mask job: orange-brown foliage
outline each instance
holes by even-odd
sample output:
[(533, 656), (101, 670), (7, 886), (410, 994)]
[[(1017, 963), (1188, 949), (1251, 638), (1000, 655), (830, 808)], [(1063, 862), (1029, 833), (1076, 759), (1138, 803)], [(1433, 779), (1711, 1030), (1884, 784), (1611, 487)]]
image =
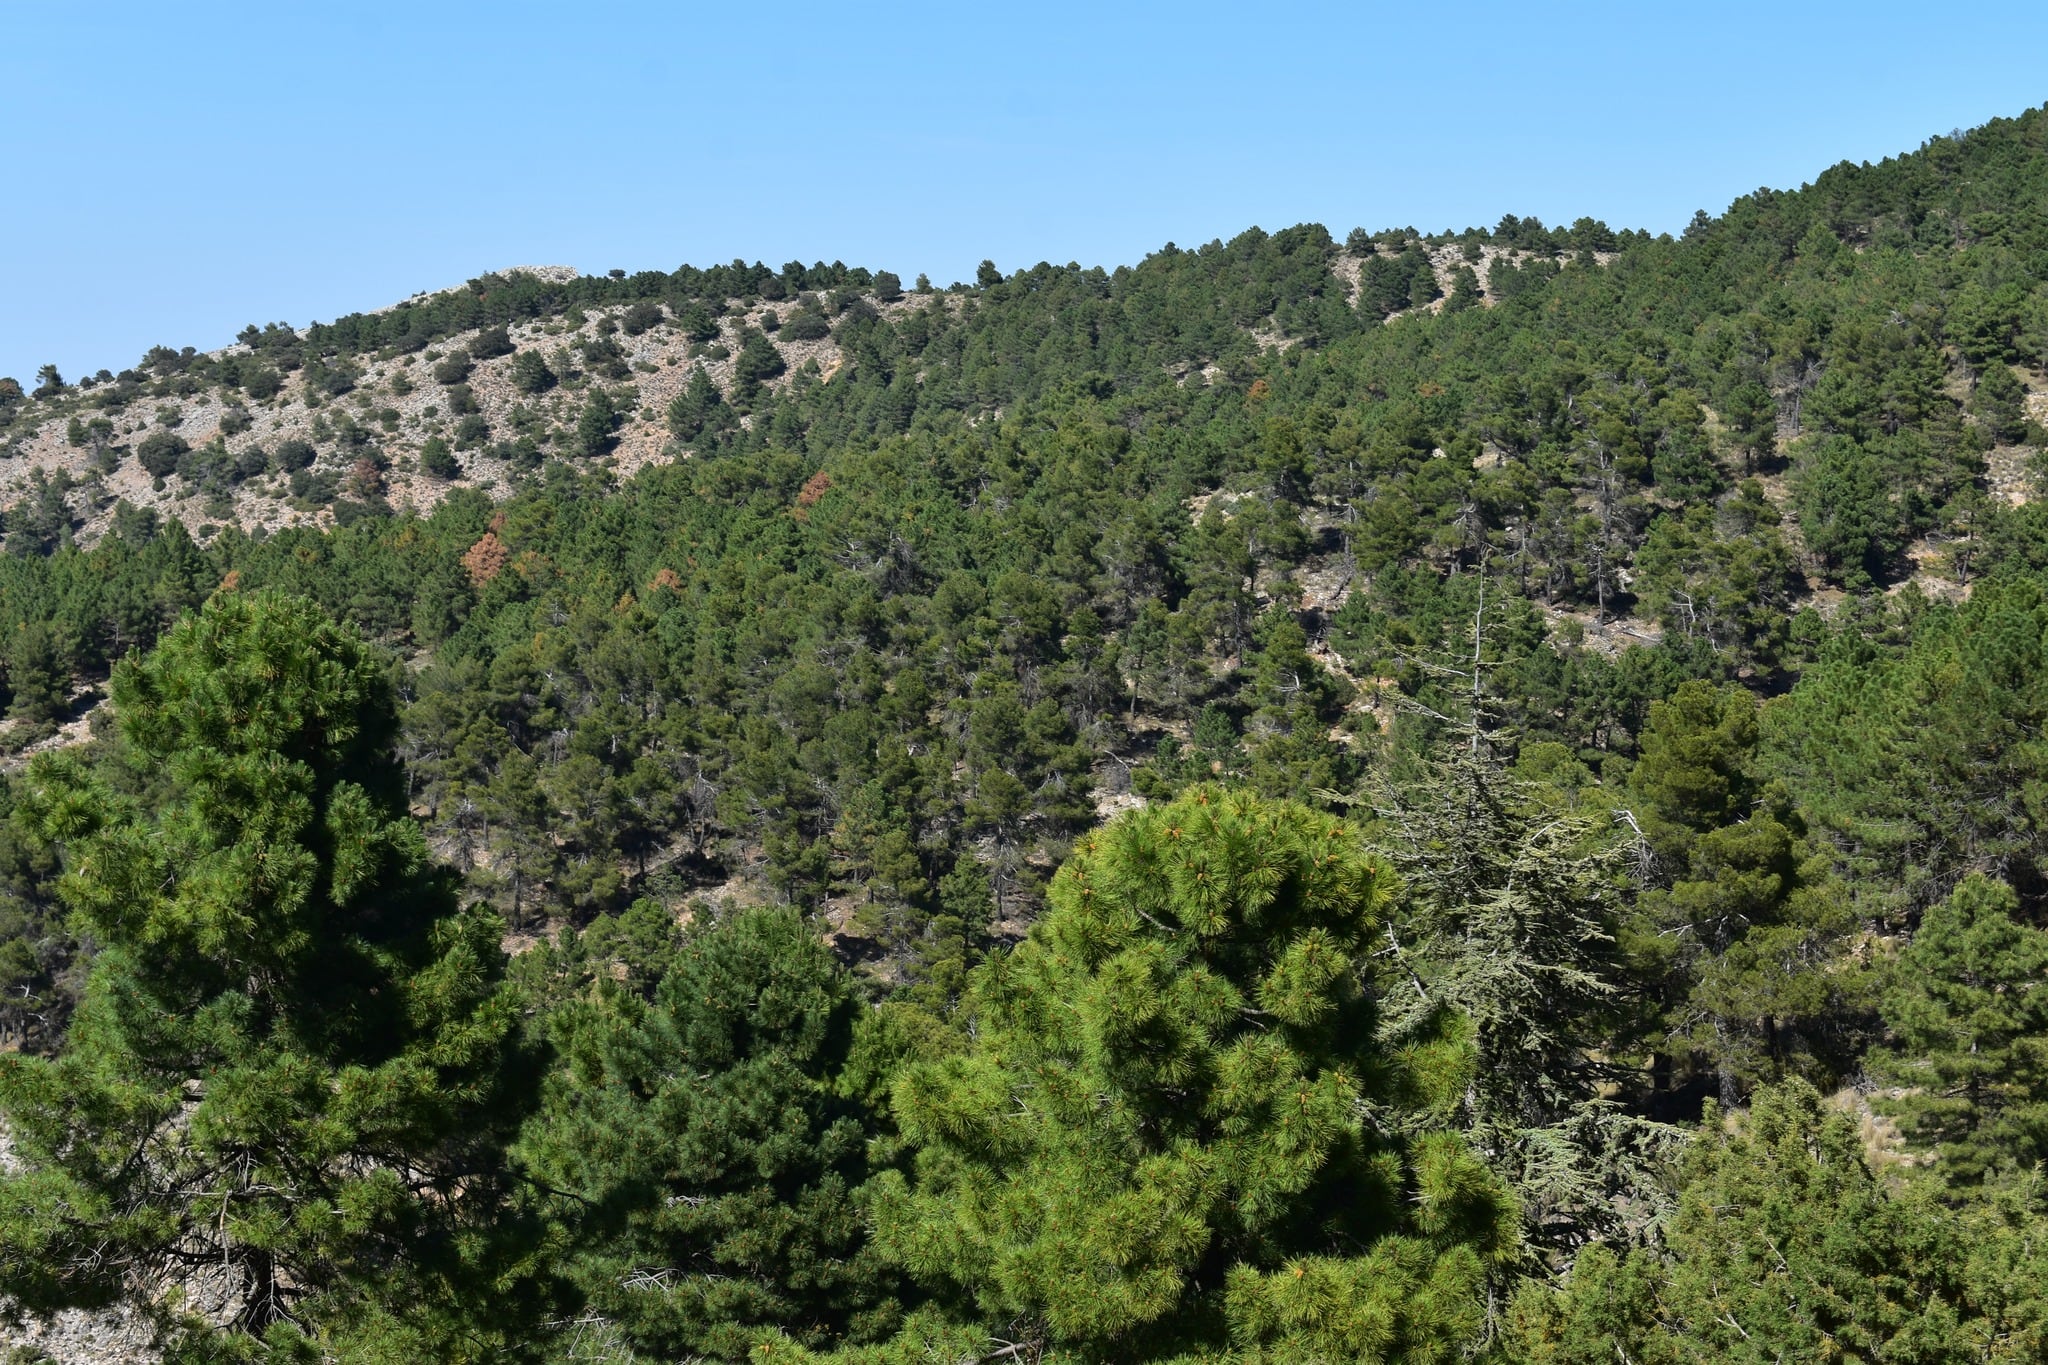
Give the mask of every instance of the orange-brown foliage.
[(494, 530), (490, 530), (463, 555), (462, 562), (474, 586), (480, 587), (495, 579), (505, 568), (509, 560), (509, 551)]
[(802, 487), (795, 500), (798, 507), (808, 508), (815, 505), (832, 485), (830, 475), (821, 470), (810, 477)]
[(367, 457), (362, 457), (353, 462), (348, 484), (357, 497), (365, 499), (383, 493), (385, 485), (385, 478), (375, 461)]

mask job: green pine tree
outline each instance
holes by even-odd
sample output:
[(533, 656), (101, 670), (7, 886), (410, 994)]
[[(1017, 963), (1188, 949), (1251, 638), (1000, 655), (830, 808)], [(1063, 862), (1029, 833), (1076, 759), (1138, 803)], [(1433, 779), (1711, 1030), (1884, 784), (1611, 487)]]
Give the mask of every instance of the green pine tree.
[(1893, 1195), (1868, 1167), (1855, 1125), (1800, 1079), (1759, 1090), (1752, 1110), (1728, 1120), (1712, 1104), (1685, 1163), (1681, 1195), (1658, 1250), (1587, 1249), (1562, 1289), (1531, 1285), (1518, 1299), (1502, 1358), (1541, 1365), (1679, 1365), (1699, 1361), (1768, 1365), (1786, 1361), (2037, 1361), (2047, 1343), (2038, 1286), (2044, 1267), (2039, 1216), (2015, 1209), (1987, 1209), (1959, 1218), (1930, 1200)]
[(501, 1208), (501, 1149), (523, 1099), (515, 1014), (499, 983), (503, 960), (494, 916), (458, 909), (450, 877), (430, 867), (420, 832), (406, 815), (393, 692), (383, 660), (301, 598), (221, 595), (169, 633), (154, 653), (116, 668), (112, 688), (125, 760), (163, 793), (153, 818), (112, 794), (73, 757), (44, 756), (31, 769), (23, 808), (40, 833), (63, 847), (62, 898), (99, 951), (63, 1053), (52, 1060), (9, 1057), (0, 1068), (0, 1105), (21, 1169), (0, 1188), (0, 1290), (35, 1312), (128, 1298), (175, 1319), (182, 1296), (226, 1329), (202, 1355), (298, 1359), (296, 1342), (339, 1359), (499, 1359), (523, 1321), (491, 1293), (492, 1218)]
[(740, 349), (733, 361), (733, 397), (735, 406), (750, 411), (764, 390), (766, 382), (785, 373), (787, 364), (780, 350), (764, 333), (750, 328), (745, 331)]
[(706, 434), (715, 437), (723, 434), (735, 424), (735, 417), (702, 365), (695, 365), (684, 388), (670, 404), (667, 414), (668, 429), (681, 442), (691, 442)]
[(911, 1066), (896, 1083), (892, 1112), (918, 1150), (913, 1178), (878, 1177), (877, 1217), (883, 1242), (917, 1277), (1033, 1349), (1062, 1344), (1090, 1359), (1143, 1360), (1234, 1346), (1245, 1360), (1432, 1360), (1451, 1357), (1481, 1329), (1486, 1267), (1514, 1244), (1513, 1203), (1477, 1156), (1440, 1121), (1463, 1087), (1468, 1053), (1451, 1040), (1418, 1038), (1400, 1052), (1375, 1045), (1368, 965), (1394, 886), (1388, 868), (1363, 854), (1343, 821), (1294, 805), (1201, 786), (1173, 803), (1132, 814), (1086, 838), (1050, 885), (1051, 910), (1021, 947), (980, 967), (968, 1011), (973, 1042), (964, 1052)]
[(751, 911), (689, 936), (667, 960), (650, 1002), (601, 972), (595, 988), (555, 1013), (550, 1026), (562, 1057), (522, 1148), (540, 1182), (563, 1196), (555, 1212), (575, 1227), (570, 1272), (591, 1310), (615, 1323), (624, 1341), (658, 1359), (703, 1355), (740, 1361), (760, 1338), (780, 1335), (814, 1347), (871, 1337), (894, 1326), (893, 1278), (868, 1240), (855, 1193), (865, 1178), (867, 1129), (862, 1108), (837, 1092), (858, 1014), (848, 977), (793, 910)]
[(1912, 1140), (1937, 1149), (1941, 1173), (1953, 1184), (1974, 1184), (2000, 1168), (2025, 1170), (2048, 1158), (2048, 933), (2019, 920), (2019, 899), (2008, 885), (1974, 874), (1928, 911), (1899, 961), (1882, 1010), (1897, 1047), (1874, 1058), (1874, 1068), (1897, 1082), (1905, 1093), (1893, 1104)]
[(2025, 388), (2006, 365), (1994, 362), (1986, 367), (1978, 381), (1973, 396), (1973, 405), (1980, 421), (1994, 440), (2003, 443), (2018, 441), (2024, 437), (2027, 418)]
[(1742, 689), (1693, 680), (1651, 707), (1630, 784), (1641, 824), (1656, 858), (1653, 880), (1626, 940), (1660, 1005), (1647, 1034), (1664, 1080), (1667, 1066), (1712, 1068), (1721, 1103), (1732, 1106), (1746, 1086), (1793, 1071), (1829, 1077), (1850, 1067), (1868, 1005), (1868, 974), (1837, 955), (1858, 921), (1808, 838), (1804, 821), (1781, 784), (1765, 781), (1760, 770), (1758, 704)]

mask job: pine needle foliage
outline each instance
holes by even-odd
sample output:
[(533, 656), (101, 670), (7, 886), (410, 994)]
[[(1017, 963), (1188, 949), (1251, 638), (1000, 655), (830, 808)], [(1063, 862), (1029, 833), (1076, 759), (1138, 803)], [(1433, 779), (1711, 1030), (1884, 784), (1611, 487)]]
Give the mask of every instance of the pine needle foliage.
[(2003, 883), (1977, 874), (1965, 879), (1947, 900), (1930, 909), (1896, 965), (1883, 1009), (1896, 1046), (1872, 1057), (1872, 1070), (1901, 1087), (1890, 1105), (1915, 1143), (1934, 1149), (1941, 1174), (1953, 1185), (1974, 1185), (1995, 1174), (2035, 1168), (2048, 1157), (2048, 933), (2021, 920), (2017, 895)]
[(1713, 1104), (1684, 1166), (1680, 1198), (1658, 1248), (1618, 1254), (1604, 1246), (1587, 1250), (1563, 1291), (1531, 1288), (1516, 1305), (1516, 1331), (1503, 1353), (1512, 1360), (1571, 1365), (1672, 1365), (1701, 1360), (1756, 1365), (1786, 1361), (2006, 1362), (2039, 1360), (2047, 1347), (2038, 1289), (2044, 1267), (2037, 1232), (2020, 1209), (1987, 1207), (1959, 1220), (1926, 1199), (1896, 1194), (1869, 1168), (1855, 1125), (1801, 1079), (1759, 1090), (1748, 1113), (1725, 1118)]
[(1399, 1052), (1376, 1045), (1370, 954), (1396, 887), (1389, 867), (1364, 853), (1346, 822), (1296, 804), (1200, 786), (1172, 803), (1129, 814), (1085, 839), (1050, 884), (1051, 910), (1021, 946), (979, 968), (969, 1008), (973, 1042), (964, 1052), (909, 1068), (895, 1086), (894, 1113), (919, 1149), (911, 1179), (882, 1176), (876, 1209), (883, 1243), (923, 1282), (954, 1287), (962, 1309), (1021, 1325), (1012, 1334), (1094, 1359), (1142, 1360), (1228, 1350), (1242, 1360), (1446, 1358), (1478, 1328), (1486, 1263), (1512, 1249), (1514, 1209), (1497, 1180), (1456, 1135), (1417, 1121), (1386, 1128), (1367, 1117), (1380, 1108), (1426, 1110), (1461, 1088), (1463, 1053), (1452, 1040)]
[(564, 1197), (558, 1213), (575, 1231), (569, 1266), (588, 1310), (615, 1324), (623, 1342), (657, 1360), (692, 1354), (738, 1360), (763, 1336), (815, 1346), (872, 1338), (895, 1326), (894, 1276), (870, 1244), (856, 1196), (865, 1175), (869, 1115), (837, 1091), (859, 1013), (850, 980), (798, 914), (787, 908), (746, 912), (690, 935), (670, 956), (650, 1001), (604, 976), (589, 994), (556, 1010), (550, 1025), (560, 1055), (522, 1149), (530, 1170)]
[(491, 1292), (510, 1221), (499, 1223), (502, 1143), (522, 1102), (515, 1014), (499, 985), (503, 962), (494, 915), (462, 911), (404, 809), (402, 773), (391, 751), (398, 720), (385, 662), (302, 598), (222, 594), (113, 676), (113, 696), (127, 762), (162, 785), (161, 811), (148, 817), (68, 757), (39, 758), (29, 773), (23, 815), (64, 853), (59, 893), (99, 950), (66, 1046), (56, 1059), (8, 1058), (0, 1068), (0, 1105), (21, 1169), (0, 1187), (0, 1289), (34, 1311), (133, 1299), (177, 1327), (191, 1359), (295, 1359), (310, 1349), (335, 1359), (495, 1359), (519, 1324)]

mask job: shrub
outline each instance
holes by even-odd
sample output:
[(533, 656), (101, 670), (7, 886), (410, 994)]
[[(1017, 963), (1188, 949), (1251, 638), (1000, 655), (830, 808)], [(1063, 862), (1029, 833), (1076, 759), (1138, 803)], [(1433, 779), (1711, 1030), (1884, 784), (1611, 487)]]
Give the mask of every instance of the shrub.
[(436, 382), (446, 386), (452, 386), (464, 383), (470, 377), (473, 367), (471, 358), (467, 352), (458, 352), (443, 359), (434, 366), (432, 375)]
[(648, 300), (643, 300), (631, 306), (622, 317), (621, 326), (628, 336), (637, 336), (662, 324), (666, 316), (658, 303)]
[(339, 481), (338, 475), (332, 471), (317, 473), (309, 469), (300, 469), (292, 474), (289, 484), (291, 496), (318, 504), (324, 504), (333, 501)]
[(175, 471), (190, 487), (219, 488), (233, 479), (234, 461), (222, 441), (217, 438), (204, 446), (188, 449), (176, 460)]
[(516, 440), (501, 441), (490, 447), (487, 453), (520, 471), (529, 472), (539, 468), (543, 462), (540, 446), (531, 434), (519, 436)]
[(476, 361), (488, 360), (513, 353), (515, 348), (505, 325), (484, 330), (472, 340), (467, 348), (469, 356)]
[(280, 471), (288, 473), (305, 469), (312, 465), (316, 456), (315, 448), (309, 443), (301, 439), (288, 439), (279, 444), (272, 457), (273, 466)]
[(543, 355), (537, 350), (529, 350), (518, 353), (511, 367), (511, 380), (516, 390), (530, 395), (542, 393), (556, 384), (557, 377), (548, 365)]
[(683, 306), (677, 315), (677, 323), (691, 342), (700, 343), (713, 341), (720, 335), (718, 320), (703, 303), (694, 301)]
[(583, 343), (582, 348), (585, 360), (592, 371), (608, 379), (618, 380), (628, 377), (631, 372), (624, 350), (614, 339), (607, 335)]
[(879, 317), (878, 310), (864, 298), (856, 298), (851, 301), (841, 314), (837, 334), (838, 339), (844, 342), (849, 328), (856, 327), (863, 322), (873, 320)]
[(360, 367), (344, 357), (329, 361), (315, 356), (307, 360), (304, 367), (305, 380), (309, 390), (330, 397), (338, 397), (353, 389), (360, 374)]
[(144, 438), (136, 447), (138, 461), (147, 473), (162, 479), (175, 471), (180, 460), (190, 449), (189, 442), (169, 431), (155, 431)]
[(823, 339), (830, 334), (830, 325), (823, 312), (814, 307), (804, 307), (793, 312), (783, 323), (780, 334), (782, 339), (792, 341), (810, 341)]
[(335, 523), (339, 526), (346, 527), (366, 519), (391, 516), (394, 512), (389, 503), (379, 495), (360, 500), (336, 498), (332, 504)]
[(442, 480), (452, 480), (460, 475), (460, 464), (446, 440), (439, 437), (431, 437), (423, 445), (419, 454), (419, 469), (423, 475)]

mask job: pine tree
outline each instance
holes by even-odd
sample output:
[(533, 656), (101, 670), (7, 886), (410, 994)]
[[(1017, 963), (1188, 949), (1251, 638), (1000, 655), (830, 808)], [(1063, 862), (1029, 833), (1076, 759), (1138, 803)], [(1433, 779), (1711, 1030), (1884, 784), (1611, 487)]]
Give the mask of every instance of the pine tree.
[(1236, 1344), (1244, 1359), (1438, 1359), (1480, 1330), (1485, 1267), (1514, 1244), (1512, 1203), (1478, 1158), (1438, 1121), (1464, 1075), (1455, 1041), (1419, 1038), (1400, 1053), (1375, 1046), (1367, 963), (1394, 888), (1386, 865), (1364, 855), (1340, 819), (1205, 786), (1168, 805), (1134, 813), (1086, 838), (1050, 886), (1051, 909), (1020, 948), (979, 968), (968, 1012), (973, 1041), (965, 1052), (910, 1067), (895, 1085), (893, 1112), (918, 1150), (913, 1180), (880, 1176), (876, 1211), (883, 1242), (921, 1281), (950, 1288), (962, 1311), (1016, 1324), (1005, 1336), (1130, 1361)]
[(1829, 437), (1811, 448), (1802, 459), (1794, 484), (1802, 534), (1812, 555), (1845, 587), (1853, 591), (1867, 590), (1893, 572), (1892, 561), (1905, 546), (1900, 509), (1889, 488), (1882, 463), (1876, 454), (1846, 437)]
[(550, 367), (541, 351), (537, 349), (522, 350), (515, 356), (509, 375), (516, 390), (529, 395), (537, 395), (550, 389), (558, 382), (558, 378)]
[(2026, 428), (2026, 390), (2006, 365), (1994, 362), (1986, 367), (1976, 386), (1972, 401), (1978, 417), (1994, 440), (2003, 443), (2018, 441), (2024, 437)]
[(1901, 954), (1882, 1011), (1898, 1046), (1873, 1058), (1873, 1068), (1905, 1087), (1895, 1106), (1910, 1137), (1939, 1151), (1941, 1173), (1953, 1184), (1977, 1183), (1998, 1169), (2029, 1168), (2048, 1158), (2048, 933), (2019, 921), (2019, 899), (2008, 885), (1974, 874), (1926, 913), (1908, 948)]
[(1745, 1086), (1794, 1070), (1826, 1075), (1847, 1066), (1860, 1038), (1855, 1030), (1867, 1005), (1868, 975), (1845, 963), (1823, 971), (1856, 923), (1852, 907), (1832, 881), (1784, 787), (1761, 776), (1757, 702), (1741, 689), (1693, 680), (1651, 707), (1630, 783), (1640, 821), (1656, 857), (1655, 885), (1644, 894), (1629, 943), (1663, 1003), (1647, 1040), (1667, 1061), (1697, 1059), (1713, 1068), (1721, 1103), (1732, 1106)]
[(111, 684), (125, 761), (163, 792), (154, 818), (114, 795), (74, 758), (44, 756), (31, 769), (24, 806), (42, 835), (62, 845), (61, 897), (99, 949), (64, 1051), (52, 1061), (13, 1057), (0, 1066), (0, 1105), (22, 1169), (0, 1189), (0, 1289), (33, 1311), (130, 1298), (175, 1317), (182, 1296), (228, 1330), (217, 1349), (236, 1358), (309, 1340), (342, 1359), (395, 1350), (448, 1359), (493, 1357), (520, 1328), (483, 1280), (500, 1203), (501, 1147), (522, 1100), (515, 1014), (499, 983), (503, 959), (493, 916), (462, 912), (405, 811), (392, 690), (384, 664), (360, 639), (299, 598), (220, 595), (169, 633), (153, 654), (121, 664)]
[(562, 1058), (523, 1148), (541, 1182), (566, 1196), (557, 1212), (576, 1226), (571, 1271), (591, 1310), (612, 1321), (632, 1347), (663, 1359), (695, 1354), (742, 1360), (758, 1339), (778, 1335), (816, 1346), (870, 1337), (894, 1325), (891, 1277), (867, 1239), (854, 1194), (866, 1175), (863, 1111), (835, 1088), (851, 1045), (856, 1009), (848, 977), (792, 910), (749, 912), (688, 937), (668, 961), (650, 1002), (601, 975), (596, 988), (557, 1012), (551, 1024)]
[(1679, 1206), (1667, 1224), (1661, 1250), (1617, 1253), (1600, 1246), (1583, 1253), (1563, 1290), (1532, 1286), (1518, 1300), (1504, 1358), (1548, 1365), (1677, 1365), (1704, 1360), (1752, 1365), (1798, 1360), (1973, 1362), (2038, 1360), (2045, 1344), (2038, 1286), (2043, 1267), (2039, 1215), (1989, 1209), (1960, 1220), (1929, 1200), (1894, 1196), (1869, 1170), (1855, 1126), (1802, 1080), (1760, 1090), (1751, 1111), (1727, 1120), (1712, 1104), (1685, 1161)]
[(786, 373), (787, 364), (779, 348), (762, 332), (750, 328), (745, 330), (740, 349), (732, 362), (734, 405), (740, 408), (750, 410), (758, 400), (767, 381)]
[(624, 417), (612, 395), (600, 386), (593, 385), (577, 420), (572, 443), (573, 451), (585, 457), (596, 457), (609, 451), (614, 443), (614, 434)]
[(670, 404), (666, 420), (672, 433), (679, 441), (691, 442), (706, 434), (715, 437), (730, 429), (735, 423), (734, 415), (700, 363), (693, 368), (685, 388)]
[(7, 643), (4, 665), (11, 699), (9, 709), (12, 714), (32, 722), (46, 724), (60, 718), (70, 700), (71, 680), (68, 659), (73, 653), (51, 625), (39, 622), (24, 622)]

